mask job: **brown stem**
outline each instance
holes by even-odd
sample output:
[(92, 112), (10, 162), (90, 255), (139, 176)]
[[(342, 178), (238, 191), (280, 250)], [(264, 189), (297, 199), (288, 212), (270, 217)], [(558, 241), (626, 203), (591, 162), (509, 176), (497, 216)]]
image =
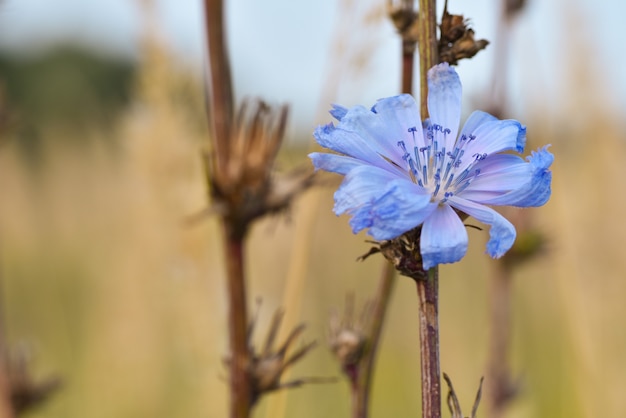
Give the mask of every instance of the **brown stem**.
[[(420, 333), (422, 393), (422, 418), (441, 418), (441, 390), (439, 350), (438, 309), (438, 266), (428, 270), (427, 280), (416, 280), (419, 303)], [(427, 73), (430, 68), (439, 63), (436, 30), (437, 32), (436, 0), (419, 0), (418, 42), (420, 61), (420, 112), (423, 121), (428, 117), (427, 99), (428, 95)]]
[(0, 417), (5, 418), (13, 418), (15, 415), (15, 410), (11, 400), (11, 384), (8, 373), (8, 363), (10, 360), (6, 338), (4, 319), (4, 297), (2, 275), (1, 276), (2, 270), (0, 265)]
[(225, 256), (227, 272), (229, 307), (229, 336), (231, 360), (229, 364), (230, 372), (230, 418), (246, 418), (250, 416), (251, 402), (251, 389), (248, 371), (250, 362), (247, 341), (247, 312), (246, 293), (244, 275), (244, 234), (233, 230), (228, 219), (223, 219), (225, 246)]
[(369, 397), (377, 349), (380, 339), (386, 313), (392, 290), (396, 280), (395, 267), (390, 262), (385, 262), (381, 276), (379, 286), (371, 315), (371, 321), (366, 334), (368, 337), (368, 344), (359, 363), (357, 378), (352, 387), (352, 418), (366, 418), (368, 414)]
[(436, 0), (419, 0), (418, 42), (420, 63), (420, 90), (421, 116), (423, 120), (428, 117), (427, 100), (428, 89), (427, 78), (427, 71), (439, 62), (436, 31), (437, 31), (436, 4)]
[(207, 36), (209, 70), (208, 99), (209, 118), (214, 147), (213, 151), (216, 156), (216, 172), (221, 172), (227, 160), (231, 127), (233, 118), (234, 106), (229, 57), (227, 53), (225, 29), (223, 0), (205, 0), (205, 17)]
[(402, 67), (402, 93), (412, 94), (413, 90), (413, 79), (414, 57), (414, 49), (415, 45), (413, 41), (403, 40)]
[(438, 302), (438, 266), (428, 270), (428, 278), (421, 280), (416, 280), (419, 303), (421, 365), (422, 399), (422, 418), (441, 418), (441, 392), (439, 350)]

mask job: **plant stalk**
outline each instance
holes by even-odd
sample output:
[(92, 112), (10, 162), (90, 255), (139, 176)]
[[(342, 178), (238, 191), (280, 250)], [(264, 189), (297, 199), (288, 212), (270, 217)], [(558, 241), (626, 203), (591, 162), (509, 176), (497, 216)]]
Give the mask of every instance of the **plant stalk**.
[(429, 270), (426, 280), (416, 280), (419, 303), (420, 341), (421, 367), (422, 399), (422, 418), (441, 418), (441, 392), (439, 346), (438, 303), (438, 266)]
[(232, 228), (231, 222), (223, 217), (225, 255), (228, 287), (229, 309), (229, 325), (230, 361), (229, 366), (230, 382), (230, 418), (249, 418), (251, 407), (251, 389), (248, 370), (250, 362), (247, 338), (247, 305), (244, 272), (244, 234)]
[(216, 156), (215, 161), (217, 166), (215, 172), (219, 173), (225, 170), (229, 147), (228, 142), (231, 136), (234, 107), (233, 91), (229, 58), (227, 52), (224, 18), (224, 0), (205, 0), (205, 19), (207, 38), (209, 73), (209, 79), (207, 95), (208, 99), (208, 113), (210, 124), (210, 133), (213, 137), (214, 152)]
[(358, 366), (357, 376), (352, 385), (352, 418), (366, 418), (368, 415), (369, 403), (369, 399), (376, 355), (382, 332), (385, 316), (393, 288), (396, 281), (395, 267), (392, 263), (385, 261), (380, 280), (379, 286), (373, 308), (371, 314), (371, 322), (366, 333), (368, 342)]
[[(416, 280), (419, 303), (420, 341), (422, 394), (422, 418), (441, 418), (441, 388), (439, 348), (438, 301), (438, 267), (429, 269), (426, 280)], [(437, 40), (436, 0), (419, 0), (418, 33), (418, 43), (420, 63), (420, 112), (423, 121), (428, 117), (428, 108), (427, 103), (428, 91), (427, 74), (429, 69), (439, 63)]]
[(420, 65), (420, 92), (421, 116), (423, 121), (428, 117), (427, 98), (428, 91), (427, 74), (428, 70), (439, 63), (437, 40), (436, 0), (419, 0), (418, 33), (418, 42)]

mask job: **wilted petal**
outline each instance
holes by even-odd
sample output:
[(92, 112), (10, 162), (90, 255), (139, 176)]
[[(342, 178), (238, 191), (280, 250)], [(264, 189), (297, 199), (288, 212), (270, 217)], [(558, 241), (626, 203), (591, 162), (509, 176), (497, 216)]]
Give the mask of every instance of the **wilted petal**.
[(423, 268), (427, 270), (439, 264), (452, 263), (460, 260), (465, 254), (467, 250), (468, 240), (467, 232), (460, 218), (450, 206), (443, 204), (436, 207), (431, 216), (426, 219), (422, 228), (421, 237), (421, 251), (423, 262)]
[[(442, 63), (432, 68), (428, 72), (428, 107), (429, 117), (431, 124), (441, 126), (444, 130), (435, 132), (435, 135), (442, 135), (439, 139), (440, 144), (445, 144), (446, 151), (451, 151), (454, 147), (459, 126), (461, 113), (461, 105), (462, 87), (459, 77), (453, 68), (446, 63)], [(446, 131), (445, 141), (443, 135)]]
[(514, 226), (500, 214), (494, 210), (486, 206), (472, 202), (468, 200), (453, 196), (450, 200), (450, 204), (457, 209), (469, 215), (482, 222), (491, 226), (490, 231), (490, 239), (487, 244), (487, 253), (494, 258), (498, 258), (505, 254), (511, 247), (515, 241), (516, 233)]

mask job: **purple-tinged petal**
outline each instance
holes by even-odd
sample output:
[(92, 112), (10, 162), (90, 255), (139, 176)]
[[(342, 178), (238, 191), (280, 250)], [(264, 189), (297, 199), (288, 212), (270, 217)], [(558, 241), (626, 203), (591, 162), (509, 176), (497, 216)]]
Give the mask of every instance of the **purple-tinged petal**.
[(424, 142), (421, 119), (418, 106), (413, 97), (409, 93), (379, 100), (373, 107), (372, 111), (388, 122), (387, 130), (388, 134), (388, 138), (391, 138), (390, 142), (394, 142), (404, 141), (408, 149), (415, 147), (419, 148), (424, 146)]
[(430, 122), (434, 128), (441, 127), (441, 129), (433, 130), (433, 133), (439, 142), (440, 146), (444, 146), (449, 153), (454, 147), (459, 127), (461, 112), (461, 102), (462, 88), (459, 76), (453, 68), (446, 63), (442, 63), (432, 68), (428, 72), (428, 109)]
[(340, 105), (334, 104), (333, 103), (332, 108), (329, 112), (336, 120), (340, 121), (347, 113), (349, 109)]
[(432, 211), (436, 205), (430, 202), (430, 194), (412, 182), (398, 178), (390, 173), (375, 167), (361, 166), (350, 171), (346, 176), (344, 181), (335, 194), (335, 205), (334, 210), (337, 215), (345, 213), (352, 215), (350, 223), (355, 233), (367, 228), (369, 234), (378, 240), (386, 240), (396, 237), (420, 224)]
[(499, 196), (521, 187), (528, 181), (531, 170), (529, 163), (519, 156), (511, 154), (496, 154), (488, 157), (484, 160), (477, 163), (472, 167), (480, 171), (480, 175), (473, 180), (468, 187), (458, 195), (463, 198), (480, 203)]
[(408, 95), (401, 95), (380, 100), (371, 111), (359, 106), (353, 107), (341, 119), (338, 128), (357, 134), (365, 142), (371, 145), (380, 154), (400, 165), (404, 164), (403, 158), (404, 152), (397, 142), (404, 141), (406, 145), (413, 143), (413, 136), (409, 129), (415, 127), (419, 128), (421, 124), (419, 113), (413, 111), (416, 107), (414, 99)]
[(478, 128), (481, 125), (485, 123), (499, 120), (494, 116), (484, 111), (476, 110), (470, 114), (465, 123), (462, 130), (460, 135), (462, 136), (463, 134), (468, 135)]
[(519, 151), (519, 144), (525, 142), (526, 128), (515, 120), (494, 120), (483, 123), (470, 132), (465, 132), (465, 128), (462, 133), (467, 139), (467, 143), (463, 149), (465, 155), (458, 169), (461, 170), (472, 164), (477, 156), (487, 156), (504, 151)]
[(340, 174), (345, 175), (351, 170), (359, 166), (363, 165), (363, 161), (350, 157), (341, 155), (326, 153), (320, 153), (316, 152), (309, 155), (316, 170), (323, 170)]
[(490, 231), (490, 238), (487, 244), (487, 253), (494, 258), (498, 258), (505, 254), (512, 246), (516, 237), (516, 232), (514, 226), (500, 214), (494, 210), (486, 206), (463, 199), (457, 196), (453, 196), (449, 200), (450, 205), (482, 222), (491, 226)]
[(554, 159), (554, 155), (547, 151), (547, 146), (536, 151), (534, 151), (527, 158), (528, 162), (526, 164), (527, 169), (522, 184), (516, 183), (516, 187), (509, 192), (493, 198), (485, 199), (482, 203), (494, 205), (504, 205), (522, 207), (534, 207), (541, 206), (546, 203), (551, 194), (551, 184), (552, 174), (549, 169)]
[(394, 173), (398, 176), (409, 176), (405, 171), (389, 163), (383, 156), (386, 151), (375, 142), (369, 142), (358, 133), (342, 129), (340, 121), (340, 126), (336, 127), (331, 124), (320, 126), (314, 131), (314, 136), (319, 144), (323, 147), (354, 158), (364, 162), (390, 171)]
[(450, 206), (445, 204), (438, 205), (431, 215), (426, 219), (422, 228), (420, 242), (420, 246), (423, 263), (423, 268), (427, 270), (439, 264), (452, 263), (460, 260), (466, 254), (468, 243), (468, 237), (466, 229), (463, 223), (457, 214)]

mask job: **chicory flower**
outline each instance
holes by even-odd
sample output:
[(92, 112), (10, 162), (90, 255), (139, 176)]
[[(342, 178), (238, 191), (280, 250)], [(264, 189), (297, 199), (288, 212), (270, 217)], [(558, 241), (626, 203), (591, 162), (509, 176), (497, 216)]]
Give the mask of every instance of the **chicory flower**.
[(459, 214), (469, 215), (490, 226), (490, 238), (487, 244), (487, 253), (497, 259), (513, 246), (516, 235), (515, 227), (500, 214), (486, 205), (505, 205), (521, 207), (541, 206), (549, 199), (551, 192), (551, 173), (549, 169), (554, 157), (544, 146), (525, 159), (508, 151), (523, 153), (526, 140), (526, 127), (516, 120), (500, 120), (482, 111), (473, 111), (457, 137), (461, 113), (461, 84), (457, 73), (446, 62), (432, 68), (428, 73), (428, 105), (429, 119), (421, 123), (418, 106), (412, 96), (405, 94), (379, 100), (370, 110), (360, 106), (348, 108), (335, 105), (330, 112), (339, 122), (319, 127), (313, 134), (320, 145), (337, 153), (310, 153), (315, 168), (344, 175), (344, 180), (335, 194), (334, 210), (337, 215), (348, 214), (354, 234), (367, 228), (369, 235), (380, 241), (393, 239), (421, 225), (420, 250), (425, 271), (439, 264), (459, 261), (467, 252), (468, 238), (467, 231)]

